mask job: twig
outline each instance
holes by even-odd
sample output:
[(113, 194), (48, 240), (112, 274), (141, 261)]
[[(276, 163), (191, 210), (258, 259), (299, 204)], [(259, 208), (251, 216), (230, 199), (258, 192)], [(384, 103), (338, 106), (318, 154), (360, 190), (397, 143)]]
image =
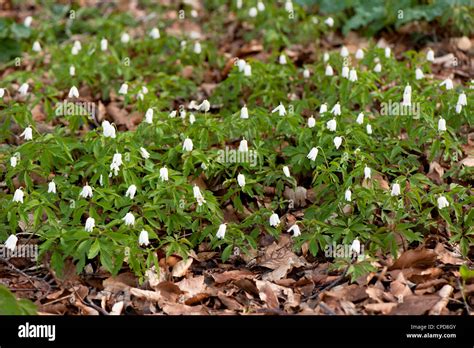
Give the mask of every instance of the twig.
[(315, 293), (308, 297), (307, 299), (313, 299), (317, 297), (322, 292), (330, 289), (337, 285), (338, 283), (344, 279), (346, 275), (351, 264), (348, 264), (348, 265), (345, 269), (342, 275), (340, 276), (331, 283), (321, 288)]
[(329, 315), (337, 315), (336, 313), (323, 302), (320, 302), (319, 305), (321, 308), (322, 309)]
[(457, 282), (460, 289), (464, 305), (466, 309), (468, 315), (470, 315), (471, 311), (471, 309), (466, 300), (464, 292), (464, 288), (461, 283), (459, 279), (457, 279)]
[(33, 282), (30, 278), (33, 278), (39, 280), (35, 277), (32, 277), (28, 275), (24, 272), (16, 267), (7, 260), (3, 258), (0, 258), (0, 261), (4, 263), (10, 268), (14, 271), (20, 274), (26, 278), (36, 290), (40, 290), (38, 288)]

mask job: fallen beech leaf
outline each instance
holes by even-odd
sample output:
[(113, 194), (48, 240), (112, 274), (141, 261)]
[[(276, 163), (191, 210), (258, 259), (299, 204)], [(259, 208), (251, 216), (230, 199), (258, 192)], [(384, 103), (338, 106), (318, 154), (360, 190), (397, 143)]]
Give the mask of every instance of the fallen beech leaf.
[(163, 312), (169, 315), (207, 315), (209, 314), (205, 307), (201, 305), (195, 306), (188, 306), (184, 304), (174, 303), (176, 304), (172, 304), (166, 303), (162, 308)]
[(163, 300), (163, 298), (160, 292), (139, 289), (137, 288), (131, 288), (130, 291), (131, 294), (139, 298), (141, 298), (145, 299), (149, 301), (158, 302), (162, 300)]
[(190, 298), (200, 293), (205, 293), (207, 288), (206, 284), (204, 282), (204, 277), (202, 274), (201, 276), (190, 278), (186, 278), (175, 284), (180, 288), (180, 290), (186, 293), (186, 298)]
[(460, 161), (461, 164), (467, 167), (474, 167), (474, 157), (470, 156), (468, 157), (467, 157)]
[(270, 286), (268, 282), (257, 281), (257, 287), (259, 291), (259, 295), (260, 299), (266, 303), (269, 309), (270, 308), (277, 309), (279, 308), (279, 304), (277, 296), (275, 294)]
[(255, 296), (259, 296), (259, 292), (257, 288), (254, 283), (251, 280), (244, 278), (236, 281), (233, 283), (241, 289), (245, 291), (249, 294)]
[(193, 261), (193, 259), (191, 258), (186, 259), (188, 260), (182, 260), (176, 263), (173, 268), (172, 272), (172, 276), (177, 278), (182, 277), (186, 274)]
[(233, 271), (228, 271), (221, 273), (212, 274), (213, 279), (214, 278), (215, 282), (219, 284), (221, 283), (225, 283), (231, 280), (238, 280), (244, 278), (248, 278), (252, 279), (256, 277), (256, 275), (251, 272), (247, 270), (231, 270)]
[(423, 248), (421, 249), (409, 250), (400, 255), (400, 256), (389, 269), (391, 270), (396, 269), (402, 269), (411, 267), (415, 267), (426, 268), (434, 264), (436, 260), (437, 256), (436, 252), (432, 250)]
[(430, 163), (429, 167), (429, 171), (427, 175), (425, 175), (435, 183), (439, 185), (440, 185), (444, 182), (442, 178), (444, 174), (444, 169), (438, 162), (434, 161)]
[(449, 303), (449, 299), (454, 289), (451, 285), (447, 284), (443, 286), (443, 287), (438, 293), (441, 299), (436, 303), (430, 311), (429, 314), (432, 315), (440, 315), (443, 309), (445, 309), (448, 303)]
[(124, 307), (124, 301), (119, 301), (114, 304), (110, 313), (110, 315), (119, 315), (121, 314)]
[(423, 315), (428, 311), (439, 301), (440, 297), (436, 295), (425, 295), (421, 296), (414, 295), (405, 297), (403, 303), (399, 303), (389, 314), (392, 315)]
[(391, 312), (397, 305), (397, 303), (376, 303), (372, 304), (367, 304), (363, 307), (369, 312), (380, 312), (384, 314), (387, 314)]
[(195, 305), (201, 302), (210, 297), (210, 295), (206, 293), (199, 293), (194, 296), (185, 300), (184, 304), (191, 306)]
[(221, 293), (218, 294), (218, 299), (229, 309), (237, 311), (239, 311), (243, 309), (243, 306), (236, 300), (231, 297), (225, 295)]

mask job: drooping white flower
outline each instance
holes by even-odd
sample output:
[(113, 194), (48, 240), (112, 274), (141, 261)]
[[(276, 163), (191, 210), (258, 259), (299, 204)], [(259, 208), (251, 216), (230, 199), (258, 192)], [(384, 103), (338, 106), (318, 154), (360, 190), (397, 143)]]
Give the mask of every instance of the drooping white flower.
[(438, 122), (438, 131), (442, 132), (447, 130), (446, 125), (446, 121), (445, 119), (441, 117)]
[(56, 185), (53, 179), (52, 181), (48, 183), (48, 191), (46, 192), (51, 193), (57, 194)]
[(76, 55), (78, 55), (80, 50), (77, 46), (73, 46), (71, 49), (71, 54), (75, 56)]
[(19, 135), (24, 137), (24, 140), (32, 140), (33, 138), (32, 132), (32, 128), (29, 126), (25, 128), (25, 130)]
[(311, 160), (311, 161), (315, 161), (318, 154), (318, 148), (314, 147), (310, 150), (310, 151), (307, 156), (307, 158)]
[(236, 0), (236, 5), (237, 9), (241, 9), (243, 5), (243, 0)]
[(286, 110), (283, 104), (280, 101), (280, 104), (272, 110), (272, 113), (278, 112), (279, 116), (283, 116), (286, 115)]
[(208, 100), (204, 100), (198, 107), (199, 107), (199, 111), (201, 111), (208, 112), (210, 109), (210, 104)]
[(287, 64), (287, 60), (285, 55), (283, 54), (282, 53), (279, 57), (279, 64), (281, 65), (285, 65)]
[(357, 255), (359, 255), (361, 250), (361, 245), (359, 240), (358, 239), (354, 239), (354, 241), (352, 242), (350, 250)]
[(427, 53), (426, 57), (427, 61), (433, 62), (435, 58), (434, 53), (435, 52), (431, 49), (430, 48), (427, 52)]
[(326, 24), (330, 27), (333, 27), (334, 23), (334, 19), (332, 17), (328, 17), (324, 22)]
[(90, 199), (93, 195), (92, 187), (88, 185), (84, 185), (80, 193), (80, 196), (87, 199), (89, 197)]
[(146, 246), (150, 244), (149, 239), (149, 235), (147, 231), (146, 230), (142, 230), (139, 235), (139, 244), (140, 246), (144, 245)]
[(194, 197), (196, 200), (199, 206), (200, 206), (204, 203), (207, 203), (202, 195), (200, 190), (198, 186), (196, 185), (194, 185), (193, 188), (193, 193)]
[(99, 178), (99, 182), (100, 186), (103, 186), (103, 175), (101, 174)]
[(243, 59), (238, 59), (236, 63), (238, 68), (239, 72), (243, 72), (245, 67), (247, 64), (245, 60)]
[(75, 67), (71, 65), (69, 69), (69, 72), (70, 76), (75, 76)]
[(367, 166), (365, 166), (364, 171), (364, 179), (370, 179), (371, 177), (371, 168), (370, 168)]
[(303, 77), (306, 79), (310, 77), (310, 70), (306, 69), (304, 69), (303, 73)]
[(283, 166), (283, 172), (286, 177), (291, 177), (290, 171), (288, 166)]
[(128, 93), (128, 84), (124, 83), (123, 83), (120, 88), (118, 92), (119, 94), (123, 94), (124, 95)]
[(458, 114), (462, 112), (462, 110), (463, 106), (460, 104), (456, 104), (455, 109), (456, 113), (458, 113)]
[(325, 52), (323, 55), (323, 60), (325, 63), (329, 61), (330, 56), (329, 53)]
[(323, 103), (320, 107), (319, 113), (322, 114), (326, 112), (327, 112), (328, 108), (328, 107), (326, 103)]
[(18, 158), (16, 155), (12, 155), (14, 156), (10, 157), (10, 164), (14, 169), (17, 166)]
[(160, 179), (163, 181), (168, 181), (168, 173), (169, 175), (167, 167), (162, 167), (159, 172), (160, 174)]
[(340, 145), (341, 147), (342, 141), (342, 137), (338, 136), (336, 136), (333, 141), (334, 145), (335, 145), (336, 149), (339, 149)]
[(105, 119), (102, 123), (103, 133), (104, 137), (116, 138), (116, 131), (114, 126), (110, 124), (110, 122), (106, 120)]
[(364, 58), (364, 54), (363, 50), (359, 48), (360, 49), (357, 49), (355, 56), (356, 59), (359, 60), (363, 59)]
[(258, 1), (257, 6), (258, 11), (261, 12), (265, 11), (265, 6), (263, 2), (262, 1)]
[(418, 68), (415, 70), (415, 74), (416, 80), (420, 80), (424, 78), (424, 74), (422, 70), (419, 68)]
[(252, 72), (250, 64), (246, 64), (244, 68), (244, 76), (247, 76), (248, 77), (252, 75)]
[(18, 240), (17, 236), (12, 234), (7, 238), (7, 239), (5, 242), (5, 248), (13, 252), (15, 250)]
[(29, 27), (31, 26), (33, 19), (31, 16), (27, 16), (26, 18), (25, 16), (24, 23), (23, 21), (24, 26)]
[(297, 237), (301, 235), (301, 232), (299, 227), (296, 223), (290, 227), (287, 232), (289, 232), (289, 233), (293, 232), (293, 237)]
[(312, 115), (310, 118), (309, 116), (307, 123), (309, 128), (311, 128), (315, 127), (316, 123), (316, 121), (314, 117)]
[(79, 50), (83, 49), (82, 48), (81, 42), (77, 40), (75, 40), (73, 44), (73, 46), (77, 48)]
[(371, 135), (373, 131), (372, 130), (372, 126), (369, 124), (367, 124), (366, 129), (367, 134)]
[(356, 118), (356, 123), (361, 124), (359, 125), (363, 124), (364, 120), (364, 115), (361, 111), (361, 113), (359, 113), (357, 119)]
[(238, 174), (237, 179), (238, 184), (240, 187), (244, 187), (246, 183), (245, 178), (246, 177), (242, 174)]
[(94, 227), (95, 227), (95, 219), (91, 217), (88, 217), (85, 224), (85, 231), (88, 232), (92, 232)]
[(125, 196), (131, 198), (129, 199), (134, 199), (134, 197), (137, 191), (137, 189), (136, 185), (133, 184), (129, 186), (126, 192)]
[(331, 112), (333, 114), (336, 116), (341, 115), (341, 107), (339, 103), (340, 102), (337, 102), (332, 109)]
[(337, 123), (335, 119), (331, 119), (333, 120), (328, 121), (326, 124), (328, 130), (333, 132), (336, 131)]
[[(177, 114), (177, 112), (178, 111), (174, 110), (173, 111), (172, 110), (168, 116), (170, 117), (168, 118), (175, 118)], [(198, 107), (199, 109), (199, 106)]]
[(193, 150), (193, 143), (191, 139), (190, 138), (186, 138), (183, 143), (183, 151), (187, 151), (189, 152)]
[(340, 52), (341, 57), (345, 57), (349, 56), (349, 52), (346, 46), (342, 46)]
[(342, 69), (341, 76), (348, 79), (349, 77), (349, 67), (345, 66)]
[(243, 139), (242, 139), (239, 145), (239, 147), (238, 151), (241, 152), (248, 152), (248, 144), (247, 140)]
[(108, 47), (108, 43), (107, 39), (103, 38), (100, 43), (101, 49), (103, 51), (107, 51)]
[(438, 209), (442, 209), (446, 207), (449, 207), (450, 204), (449, 203), (445, 196), (441, 196), (437, 198)]
[(77, 88), (78, 87), (72, 86), (68, 94), (68, 98), (79, 98), (79, 92)]
[(193, 50), (195, 54), (200, 54), (202, 52), (202, 48), (200, 42), (196, 42), (194, 45), (194, 46)]
[(280, 224), (280, 220), (278, 215), (276, 213), (272, 213), (272, 214), (269, 219), (269, 222), (270, 226), (275, 227), (279, 225)]
[(406, 106), (410, 106), (411, 105), (412, 89), (410, 85), (408, 83), (404, 90), (403, 97), (402, 105)]
[(326, 67), (325, 74), (327, 76), (333, 76), (334, 74), (333, 68), (331, 67), (332, 66), (328, 64)]
[(249, 118), (248, 109), (246, 106), (247, 105), (244, 105), (241, 110), (240, 114), (240, 118), (244, 119), (248, 119)]
[(130, 35), (127, 33), (122, 33), (121, 38), (121, 42), (125, 44), (127, 44), (130, 40)]
[(293, 12), (293, 4), (291, 0), (287, 0), (285, 3), (285, 8), (286, 12)]
[(121, 219), (124, 220), (126, 226), (133, 226), (135, 223), (135, 219), (134, 215), (130, 212), (129, 212)]
[(396, 196), (400, 195), (401, 191), (400, 185), (398, 183), (394, 183), (392, 186), (391, 192), (391, 196)]
[(141, 156), (145, 159), (148, 159), (150, 157), (150, 153), (145, 149), (146, 148), (140, 147), (140, 152)]
[(466, 106), (467, 104), (467, 97), (465, 93), (463, 92), (459, 94), (457, 104), (459, 105)]
[(37, 41), (35, 41), (32, 47), (32, 50), (35, 52), (41, 52), (42, 49), (40, 43)]
[(5, 93), (5, 89), (4, 88), (0, 88), (0, 98), (4, 98), (3, 97)]
[(355, 69), (351, 69), (349, 75), (349, 80), (352, 82), (354, 82), (358, 80), (357, 71)]
[(379, 63), (377, 63), (373, 70), (374, 72), (379, 73), (382, 71), (382, 65)]
[(111, 176), (113, 171), (113, 175), (117, 176), (120, 169), (120, 167), (123, 163), (122, 159), (122, 155), (119, 153), (115, 153), (113, 157), (112, 162), (110, 166), (111, 174), (108, 176)]
[(385, 50), (385, 57), (388, 58), (390, 57), (391, 53), (391, 49), (390, 47), (386, 47)]
[(454, 88), (453, 83), (453, 81), (449, 78), (447, 79), (446, 79), (440, 83), (440, 86), (445, 86), (446, 90), (450, 90)]
[(195, 120), (195, 116), (192, 112), (189, 116), (189, 120), (190, 124), (193, 124), (194, 123), (196, 119)]
[(220, 225), (216, 234), (216, 237), (219, 239), (223, 239), (225, 237), (226, 229), (227, 228), (226, 224), (220, 224)]
[(150, 109), (147, 109), (145, 116), (145, 121), (146, 123), (151, 124), (153, 123), (153, 116), (154, 112), (152, 108), (148, 108)]
[(24, 83), (19, 87), (18, 92), (19, 92), (21, 96), (26, 96), (28, 92), (29, 87), (28, 83)]
[(351, 201), (352, 193), (350, 189), (347, 189), (345, 192), (345, 200), (349, 202)]
[(150, 31), (149, 36), (153, 39), (158, 39), (160, 38), (160, 34), (159, 29), (155, 27), (156, 28), (154, 28)]
[(24, 191), (23, 193), (21, 186), (20, 188), (16, 189), (14, 193), (13, 200), (13, 202), (16, 202), (23, 203), (24, 195)]

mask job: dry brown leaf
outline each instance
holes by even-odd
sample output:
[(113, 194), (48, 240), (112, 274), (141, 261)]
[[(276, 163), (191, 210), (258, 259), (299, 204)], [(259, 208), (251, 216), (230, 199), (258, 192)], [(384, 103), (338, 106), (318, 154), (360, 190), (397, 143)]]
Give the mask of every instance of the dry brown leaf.
[(185, 276), (189, 268), (193, 262), (193, 259), (190, 257), (186, 259), (188, 260), (182, 260), (176, 263), (173, 268), (172, 272), (172, 276), (175, 277), (179, 278)]
[(430, 311), (429, 314), (432, 315), (440, 315), (441, 313), (446, 307), (449, 302), (449, 299), (452, 294), (454, 289), (451, 285), (447, 284), (443, 286), (443, 287), (438, 293), (441, 299), (436, 303)]
[(176, 284), (180, 289), (182, 291), (185, 293), (185, 298), (188, 299), (200, 293), (205, 293), (207, 289), (207, 287), (205, 283), (204, 282), (204, 277), (202, 274), (201, 276), (189, 278), (185, 278)]
[(461, 164), (467, 167), (474, 167), (474, 157), (470, 156), (467, 157), (460, 161)]
[(426, 295), (422, 296), (412, 295), (404, 298), (403, 303), (400, 303), (388, 314), (393, 315), (423, 315), (428, 311), (439, 301), (440, 297), (436, 295)]
[(238, 301), (233, 298), (229, 296), (224, 295), (223, 293), (219, 293), (217, 296), (218, 298), (228, 309), (237, 311), (241, 311), (243, 308), (243, 307)]
[(442, 178), (444, 174), (444, 169), (438, 162), (434, 161), (430, 163), (429, 167), (429, 171), (427, 175), (425, 175), (435, 183), (439, 185), (440, 185), (444, 182)]
[(135, 296), (139, 298), (145, 299), (149, 301), (155, 302), (159, 302), (163, 300), (165, 300), (164, 299), (160, 292), (139, 289), (137, 288), (130, 288), (130, 293)]
[(268, 308), (277, 309), (279, 308), (279, 304), (278, 299), (273, 290), (269, 282), (257, 281), (256, 284), (259, 291), (259, 295), (260, 299), (266, 303), (268, 307)]
[(402, 269), (411, 267), (415, 267), (426, 268), (434, 264), (436, 260), (437, 256), (436, 252), (430, 249), (420, 248), (422, 249), (408, 250), (401, 254), (400, 256), (389, 269), (391, 270), (398, 269)]
[(215, 282), (219, 284), (229, 282), (227, 281), (233, 280), (231, 281), (238, 280), (243, 278), (247, 278), (252, 279), (256, 277), (256, 275), (251, 272), (247, 270), (231, 270), (233, 271), (228, 271), (221, 273), (212, 274), (213, 279), (214, 278)]
[(363, 307), (369, 312), (373, 312), (377, 313), (381, 312), (383, 314), (387, 314), (391, 312), (397, 305), (397, 303), (376, 303), (372, 304), (367, 304)]
[(162, 308), (163, 312), (169, 315), (207, 315), (209, 314), (205, 307), (201, 305), (195, 306), (188, 306), (184, 304), (176, 303), (172, 304), (168, 303), (162, 306)]

